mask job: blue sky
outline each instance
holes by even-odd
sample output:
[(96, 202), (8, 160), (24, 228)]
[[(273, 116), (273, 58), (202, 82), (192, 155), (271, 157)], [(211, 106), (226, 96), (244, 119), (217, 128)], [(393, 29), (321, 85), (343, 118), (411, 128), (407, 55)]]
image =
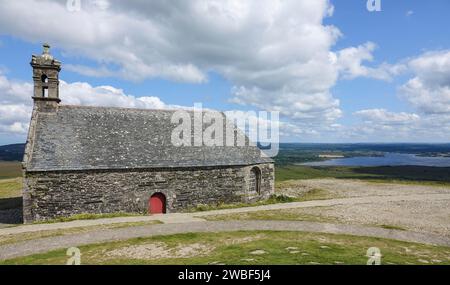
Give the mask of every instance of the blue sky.
[[(368, 12), (365, 0), (303, 1), (248, 1), (248, 5), (231, 1), (196, 1), (186, 4), (157, 1), (145, 7), (138, 1), (81, 0), (81, 11), (67, 11), (65, 1), (1, 1), (0, 25), (0, 100), (3, 106), (0, 110), (0, 144), (24, 142), (31, 103), (25, 96), (31, 85), (30, 56), (41, 52), (42, 41), (53, 45), (52, 54), (64, 63), (61, 74), (63, 103), (142, 107), (192, 106), (199, 101), (206, 107), (222, 110), (280, 110), (282, 142), (450, 142), (450, 39), (448, 35), (450, 2), (445, 0), (422, 1), (418, 0), (381, 0), (382, 12)], [(38, 13), (33, 20), (30, 13), (39, 7), (50, 14)], [(138, 98), (151, 98), (151, 103), (144, 103)], [(50, 21), (52, 9), (59, 15)]]
[[(333, 16), (325, 22), (338, 26), (344, 35), (342, 39), (336, 44), (335, 49), (358, 45), (363, 42), (370, 41), (376, 43), (378, 47), (374, 53), (375, 58), (372, 65), (376, 65), (385, 62), (398, 62), (407, 58), (418, 56), (426, 51), (441, 50), (450, 48), (450, 37), (445, 36), (450, 25), (450, 18), (446, 16), (450, 8), (450, 2), (444, 0), (422, 1), (405, 0), (387, 1), (382, 1), (382, 12), (368, 12), (361, 1), (353, 1), (338, 0), (333, 2), (336, 8)], [(414, 112), (414, 108), (406, 102), (396, 96), (398, 87), (407, 80), (407, 76), (400, 76), (389, 82), (380, 81), (364, 78), (360, 78), (349, 81), (341, 81), (332, 89), (335, 96), (340, 99), (345, 112), (352, 113), (362, 109), (384, 108), (394, 112)], [(352, 122), (352, 116), (344, 116), (345, 122)]]

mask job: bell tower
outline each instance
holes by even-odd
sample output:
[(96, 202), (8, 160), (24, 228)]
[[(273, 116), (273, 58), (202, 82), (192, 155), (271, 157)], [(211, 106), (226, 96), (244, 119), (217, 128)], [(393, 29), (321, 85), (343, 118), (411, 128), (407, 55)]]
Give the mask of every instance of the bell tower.
[(61, 62), (54, 59), (50, 52), (50, 45), (44, 43), (43, 48), (43, 54), (38, 56), (34, 55), (32, 57), (31, 65), (33, 69), (34, 93), (33, 98), (35, 105), (40, 109), (56, 108), (60, 102), (59, 95), (59, 73), (61, 69)]

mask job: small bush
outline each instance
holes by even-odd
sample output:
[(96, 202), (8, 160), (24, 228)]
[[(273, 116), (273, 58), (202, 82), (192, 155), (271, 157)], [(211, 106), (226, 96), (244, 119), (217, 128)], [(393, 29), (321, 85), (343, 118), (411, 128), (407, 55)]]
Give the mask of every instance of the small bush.
[(270, 204), (275, 203), (288, 203), (295, 202), (296, 200), (295, 198), (284, 195), (272, 195), (266, 202)]

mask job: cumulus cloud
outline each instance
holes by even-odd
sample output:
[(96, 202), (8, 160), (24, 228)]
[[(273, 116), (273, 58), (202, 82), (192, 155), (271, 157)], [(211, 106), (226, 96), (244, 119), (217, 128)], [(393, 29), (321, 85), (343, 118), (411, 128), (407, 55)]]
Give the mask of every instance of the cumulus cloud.
[[(123, 90), (110, 86), (99, 86), (95, 87), (83, 82), (67, 83), (61, 79), (60, 87), (61, 98), (64, 104), (74, 105), (97, 106), (119, 107), (132, 108), (155, 109), (172, 109), (183, 108), (182, 106), (166, 104), (159, 98), (154, 96), (134, 97), (136, 96), (126, 94)], [(0, 74), (0, 133), (21, 135), (24, 139), (30, 121), (33, 102), (31, 98), (33, 91), (33, 85), (27, 82), (22, 82), (10, 80), (4, 75)]]
[(360, 117), (365, 121), (371, 123), (387, 125), (392, 125), (411, 124), (419, 120), (420, 120), (420, 116), (416, 114), (403, 112), (396, 113), (388, 111), (384, 109), (369, 109), (365, 110), (362, 110), (355, 112), (355, 115)]
[(409, 102), (417, 109), (426, 114), (450, 114), (450, 51), (436, 51), (434, 52), (428, 52), (418, 57), (411, 59), (408, 63), (410, 70), (414, 73), (414, 77), (400, 88), (400, 95)]
[(351, 47), (343, 49), (332, 55), (333, 58), (337, 65), (343, 79), (353, 79), (357, 77), (364, 77), (382, 80), (391, 80), (393, 77), (406, 71), (406, 67), (402, 64), (397, 64), (393, 65), (385, 63), (375, 67), (370, 67), (363, 64), (366, 62), (372, 62), (374, 59), (373, 53), (377, 46), (371, 42), (367, 42), (366, 44), (355, 47)]
[(363, 110), (353, 113), (356, 117), (360, 118), (362, 122), (353, 126), (346, 127), (343, 131), (344, 136), (375, 139), (382, 138), (387, 141), (441, 141), (448, 142), (450, 139), (450, 50), (426, 52), (416, 57), (405, 59), (398, 63), (392, 66), (400, 68), (402, 73), (413, 75), (409, 80), (398, 88), (400, 98), (409, 103), (414, 110), (414, 113), (398, 112), (391, 112), (384, 109), (373, 109)]
[(0, 72), (0, 133), (18, 135), (24, 134), (28, 128), (28, 124), (30, 119), (31, 109), (30, 103), (32, 94), (32, 84), (25, 82), (11, 81)]
[(330, 51), (341, 33), (335, 26), (323, 25), (323, 18), (333, 15), (333, 7), (328, 0), (295, 0), (281, 1), (265, 0), (243, 1), (194, 0), (190, 1), (123, 1), (111, 0), (101, 5), (85, 5), (88, 1), (82, 1), (81, 11), (71, 12), (66, 8), (65, 1), (51, 1), (24, 0), (7, 3), (0, 12), (0, 33), (14, 35), (33, 42), (47, 41), (64, 50), (66, 54), (82, 55), (98, 62), (98, 66), (69, 65), (67, 69), (91, 76), (119, 76), (133, 81), (156, 77), (199, 84), (208, 81), (208, 72), (217, 72), (233, 84), (232, 102), (252, 105), (265, 110), (278, 110), (294, 119), (313, 119), (328, 123), (341, 116), (339, 103), (330, 92), (337, 80), (339, 71)]
[(338, 137), (348, 140), (350, 139), (354, 141), (367, 142), (448, 142), (450, 138), (450, 115), (419, 115), (412, 113), (401, 112), (397, 113), (384, 110), (373, 109), (375, 110), (364, 110), (354, 114), (361, 118), (362, 122), (343, 128)]
[[(342, 34), (337, 27), (324, 24), (324, 18), (332, 16), (334, 8), (328, 0), (252, 0), (247, 1), (195, 0), (188, 1), (90, 0), (81, 1), (81, 11), (73, 12), (68, 10), (64, 0), (21, 0), (2, 5), (0, 12), (0, 34), (14, 35), (27, 41), (38, 42), (48, 41), (64, 51), (66, 55), (81, 56), (95, 61), (97, 66), (65, 65), (68, 70), (95, 77), (119, 77), (131, 80), (141, 80), (156, 78), (200, 84), (208, 81), (208, 73), (217, 73), (232, 83), (231, 102), (254, 106), (261, 110), (278, 111), (290, 121), (284, 125), (290, 133), (313, 136), (338, 130), (344, 134), (344, 127), (335, 122), (343, 115), (339, 101), (330, 91), (340, 79), (351, 79), (362, 77), (388, 81), (409, 69), (416, 75), (401, 88), (403, 96), (417, 108), (420, 118), (415, 120), (414, 114), (396, 114), (383, 110), (364, 110), (355, 114), (364, 120), (379, 114), (386, 116), (398, 124), (405, 117), (414, 122), (427, 120), (420, 114), (443, 114), (449, 111), (448, 62), (441, 59), (448, 56), (443, 53), (426, 55), (409, 62), (395, 64), (383, 63), (377, 66), (374, 62), (375, 43), (370, 42), (354, 47), (333, 51), (333, 46)], [(139, 108), (170, 108), (157, 97), (137, 98), (111, 86), (92, 86), (86, 83), (71, 83), (61, 82), (61, 95), (65, 103), (72, 104), (116, 106)], [(0, 90), (17, 95), (17, 100), (6, 104), (22, 104), (30, 109), (31, 84), (10, 81), (0, 75)], [(2, 113), (2, 130), (20, 130), (18, 123), (25, 123), (24, 119), (12, 120)], [(386, 118), (382, 125), (387, 128)]]
[(137, 97), (125, 94), (123, 90), (110, 86), (102, 86), (94, 87), (87, 83), (83, 82), (67, 83), (62, 80), (60, 84), (61, 92), (61, 99), (65, 104), (70, 105), (100, 106), (134, 108), (153, 109), (167, 109), (173, 107), (164, 103), (157, 97)]

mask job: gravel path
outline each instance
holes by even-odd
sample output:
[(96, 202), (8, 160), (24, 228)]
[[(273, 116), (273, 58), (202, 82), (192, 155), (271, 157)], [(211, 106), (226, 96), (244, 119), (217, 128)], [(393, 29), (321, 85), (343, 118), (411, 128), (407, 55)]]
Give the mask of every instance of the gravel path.
[(44, 224), (26, 225), (8, 228), (0, 229), (0, 235), (18, 234), (22, 233), (43, 231), (73, 228), (100, 225), (119, 223), (124, 223), (141, 222), (159, 220), (166, 224), (175, 224), (202, 221), (201, 217), (216, 215), (251, 212), (271, 210), (277, 210), (301, 208), (309, 208), (366, 204), (394, 202), (415, 201), (435, 201), (450, 200), (450, 193), (446, 194), (421, 194), (390, 196), (380, 196), (358, 197), (324, 200), (267, 205), (261, 206), (240, 208), (181, 214), (173, 214), (149, 216), (127, 217), (92, 220), (81, 220), (62, 223)]
[[(354, 180), (317, 179), (296, 181), (290, 184), (286, 191), (290, 193), (303, 193), (313, 189), (322, 189), (330, 193), (332, 197), (341, 197), (333, 199), (270, 205), (184, 214), (175, 214), (90, 220), (82, 220), (64, 223), (25, 225), (0, 229), (0, 236), (54, 230), (123, 223), (132, 223), (159, 220), (165, 224), (102, 230), (95, 230), (88, 233), (61, 236), (38, 239), (0, 247), (0, 260), (74, 246), (158, 235), (192, 232), (208, 232), (246, 230), (282, 230), (345, 234), (396, 239), (406, 241), (450, 246), (450, 188), (419, 185), (372, 183)], [(231, 214), (273, 210), (288, 210), (286, 209), (303, 210), (311, 214), (337, 217), (341, 224), (328, 224), (294, 221), (238, 221), (206, 222), (203, 218), (213, 215)], [(367, 226), (375, 224), (399, 226), (406, 229), (406, 231)]]
[(298, 191), (305, 191), (313, 189), (322, 189), (326, 190), (332, 194), (332, 196), (343, 197), (357, 197), (380, 196), (394, 196), (401, 195), (424, 194), (443, 194), (445, 193), (450, 194), (450, 186), (434, 186), (415, 184), (389, 183), (377, 183), (351, 179), (338, 179), (328, 178), (326, 179), (314, 179), (293, 181), (288, 190), (295, 192)]
[(168, 224), (155, 225), (113, 229), (103, 230), (94, 232), (52, 237), (28, 241), (15, 244), (6, 245), (0, 247), (0, 260), (8, 259), (40, 253), (44, 253), (53, 250), (79, 246), (96, 243), (100, 243), (123, 240), (134, 238), (195, 232), (217, 232), (266, 230), (275, 231), (298, 231), (324, 233), (357, 235), (361, 236), (385, 238), (405, 241), (446, 246), (450, 246), (450, 239), (436, 235), (394, 230), (390, 230), (377, 227), (370, 227), (350, 225), (317, 223), (296, 221), (229, 221), (227, 222), (202, 222), (184, 223), (176, 225)]
[[(393, 183), (372, 183), (367, 181), (334, 179), (324, 179), (300, 180), (290, 182), (283, 191), (293, 195), (313, 189), (323, 189), (332, 197), (349, 198), (364, 198), (355, 203), (336, 204), (318, 208), (299, 208), (292, 211), (302, 214), (331, 218), (341, 223), (365, 225), (385, 225), (399, 227), (410, 231), (439, 234), (450, 237), (450, 186), (436, 186)], [(402, 200), (402, 196), (410, 197)]]
[(192, 214), (196, 217), (201, 217), (213, 215), (227, 214), (251, 212), (260, 211), (289, 209), (298, 208), (327, 207), (345, 205), (367, 204), (376, 203), (398, 202), (405, 201), (433, 201), (450, 200), (450, 193), (443, 194), (415, 194), (409, 195), (387, 196), (374, 196), (360, 197), (344, 198), (324, 200), (317, 200), (311, 201), (280, 204), (276, 204), (253, 207), (242, 208), (221, 210), (203, 212)]

